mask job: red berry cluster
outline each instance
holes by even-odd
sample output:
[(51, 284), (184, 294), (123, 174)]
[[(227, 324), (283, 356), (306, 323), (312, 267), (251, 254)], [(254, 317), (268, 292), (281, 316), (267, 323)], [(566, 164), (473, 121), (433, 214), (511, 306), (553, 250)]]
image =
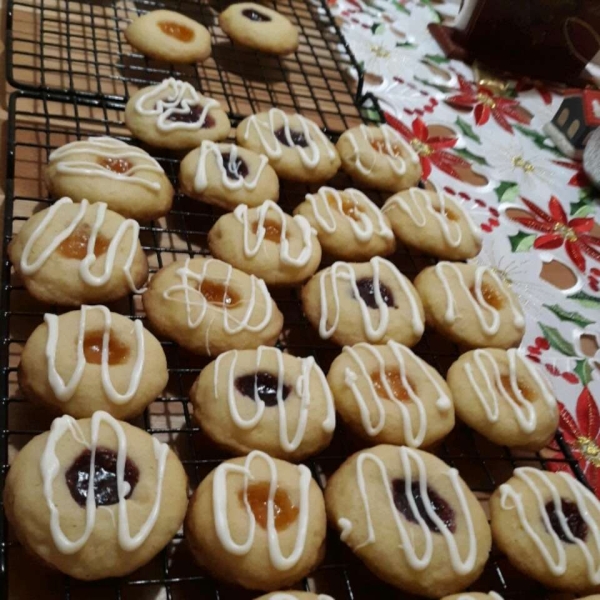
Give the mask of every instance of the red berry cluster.
[[(550, 348), (550, 344), (545, 338), (538, 336), (533, 343), (536, 345), (529, 345), (527, 348), (529, 359), (537, 363), (541, 363), (540, 357), (542, 353)], [(569, 371), (561, 372), (554, 364), (544, 363), (544, 366), (550, 374), (556, 377), (561, 377), (570, 384), (577, 384), (580, 380), (575, 373)]]

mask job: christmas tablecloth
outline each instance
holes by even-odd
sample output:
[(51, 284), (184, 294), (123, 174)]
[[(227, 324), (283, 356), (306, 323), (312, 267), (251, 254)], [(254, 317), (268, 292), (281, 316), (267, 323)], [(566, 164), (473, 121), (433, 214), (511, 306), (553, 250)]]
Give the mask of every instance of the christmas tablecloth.
[[(600, 495), (600, 228), (600, 194), (590, 185), (579, 163), (565, 158), (543, 132), (543, 126), (551, 120), (564, 98), (562, 89), (537, 81), (504, 79), (454, 60), (448, 60), (428, 30), (428, 23), (451, 21), (458, 10), (457, 2), (382, 0), (329, 0), (330, 8), (364, 73), (365, 91), (375, 94), (389, 124), (402, 134), (420, 156), (424, 178), (465, 204), (484, 232), (483, 249), (476, 262), (492, 266), (515, 289), (526, 311), (527, 325), (522, 347), (530, 358), (546, 370), (560, 404), (560, 429), (594, 490)], [(545, 453), (550, 456), (559, 450), (550, 448)]]

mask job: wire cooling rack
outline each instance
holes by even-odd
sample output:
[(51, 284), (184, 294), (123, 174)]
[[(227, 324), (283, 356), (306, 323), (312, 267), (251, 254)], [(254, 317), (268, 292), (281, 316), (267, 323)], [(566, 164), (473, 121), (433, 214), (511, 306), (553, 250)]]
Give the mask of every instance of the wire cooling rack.
[[(22, 347), (32, 330), (42, 322), (44, 312), (63, 312), (53, 307), (43, 306), (28, 296), (6, 257), (6, 245), (31, 213), (50, 204), (42, 176), (49, 152), (64, 143), (92, 135), (110, 135), (132, 142), (123, 122), (123, 104), (108, 98), (70, 98), (47, 92), (16, 92), (11, 96), (9, 111), (4, 256), (0, 302), (1, 369), (0, 388), (0, 488), (13, 455), (36, 434), (49, 428), (51, 417), (43, 410), (23, 400), (17, 385), (16, 372)], [(154, 561), (128, 577), (92, 583), (80, 582), (36, 566), (35, 577), (31, 577), (31, 560), (12, 536), (9, 526), (2, 520), (0, 534), (1, 597), (13, 599), (97, 599), (248, 599), (258, 596), (215, 582), (195, 565), (180, 534)], [(168, 388), (135, 423), (171, 445), (186, 466), (192, 490), (224, 457), (205, 440), (190, 417), (187, 393), (206, 360), (190, 355), (171, 342), (163, 341), (170, 372)], [(485, 505), (491, 492), (510, 477), (514, 467), (528, 465), (547, 468), (548, 462), (538, 454), (517, 454), (492, 444), (460, 425), (438, 449), (438, 455), (455, 467)], [(175, 259), (206, 253), (206, 234), (221, 212), (177, 193), (172, 212), (163, 219), (142, 226), (141, 239), (153, 272)], [(377, 581), (339, 541), (337, 534), (329, 533), (327, 556), (322, 566), (302, 584), (305, 589), (331, 594), (337, 600), (411, 598)], [(285, 329), (279, 345), (296, 355), (314, 355), (325, 370), (340, 349), (321, 340), (304, 319), (296, 290), (274, 290), (273, 295), (285, 317)], [(540, 599), (553, 597), (538, 585), (517, 573), (496, 550), (474, 589), (485, 591), (494, 589), (508, 598)], [(307, 463), (320, 485), (355, 448), (340, 423), (331, 447)], [(414, 350), (444, 374), (457, 355), (454, 345), (429, 331)], [(411, 278), (432, 261), (401, 247), (392, 260)], [(311, 190), (307, 186), (282, 184), (281, 205), (289, 211)], [(153, 153), (175, 184), (180, 155), (159, 150)], [(136, 318), (144, 318), (139, 297), (109, 305), (111, 309)], [(565, 456), (564, 462), (582, 482), (584, 478), (560, 436), (557, 441)], [(341, 175), (332, 185), (343, 187), (349, 184)], [(376, 202), (382, 199), (370, 194)]]
[[(10, 83), (20, 89), (62, 91), (92, 97), (102, 96), (122, 100), (140, 88), (172, 76), (189, 82), (205, 94), (219, 100), (231, 115), (241, 117), (275, 106), (302, 113), (329, 128), (339, 128), (340, 119), (347, 125), (360, 123), (360, 118), (353, 99), (347, 72), (357, 67), (351, 52), (342, 38), (325, 1), (315, 0), (276, 0), (275, 8), (299, 29), (301, 45), (295, 54), (281, 58), (234, 46), (218, 25), (218, 13), (227, 6), (227, 1), (168, 0), (164, 1), (148, 0), (9, 0), (7, 15), (7, 77)], [(210, 30), (213, 47), (212, 56), (201, 65), (174, 65), (149, 59), (134, 50), (125, 39), (124, 32), (130, 22), (139, 15), (161, 7), (180, 12), (205, 25)], [(356, 89), (356, 97), (360, 97), (362, 85), (360, 80)]]

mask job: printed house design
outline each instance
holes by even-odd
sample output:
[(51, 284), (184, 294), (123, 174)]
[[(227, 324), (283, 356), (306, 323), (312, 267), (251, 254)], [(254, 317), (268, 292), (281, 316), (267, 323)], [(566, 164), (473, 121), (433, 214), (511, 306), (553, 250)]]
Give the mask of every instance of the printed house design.
[(592, 90), (584, 90), (582, 93), (565, 97), (552, 121), (544, 126), (545, 133), (551, 138), (562, 153), (572, 158), (581, 159), (584, 148), (591, 134), (600, 124), (600, 91)]

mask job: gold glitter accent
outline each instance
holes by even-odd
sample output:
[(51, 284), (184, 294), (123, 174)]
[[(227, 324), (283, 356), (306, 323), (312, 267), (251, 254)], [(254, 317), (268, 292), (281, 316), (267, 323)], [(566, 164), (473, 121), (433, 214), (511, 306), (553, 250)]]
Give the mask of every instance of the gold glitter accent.
[(595, 466), (600, 467), (600, 448), (596, 442), (588, 437), (581, 436), (577, 438), (577, 443), (581, 452), (586, 460), (591, 463)]
[(370, 50), (373, 54), (379, 58), (386, 58), (390, 56), (390, 51), (385, 48), (381, 45), (370, 45)]
[(496, 108), (496, 103), (493, 98), (486, 94), (480, 92), (476, 96), (477, 100), (481, 103), (487, 106), (492, 109)]
[(525, 159), (521, 156), (515, 156), (512, 160), (513, 166), (520, 168), (527, 173), (533, 172), (535, 170), (535, 166), (529, 161)]
[(567, 240), (573, 242), (578, 240), (577, 235), (573, 229), (561, 223), (555, 223), (553, 230), (558, 233)]
[(434, 150), (427, 144), (415, 138), (410, 141), (412, 147), (419, 155), (424, 156), (428, 156), (433, 154)]

